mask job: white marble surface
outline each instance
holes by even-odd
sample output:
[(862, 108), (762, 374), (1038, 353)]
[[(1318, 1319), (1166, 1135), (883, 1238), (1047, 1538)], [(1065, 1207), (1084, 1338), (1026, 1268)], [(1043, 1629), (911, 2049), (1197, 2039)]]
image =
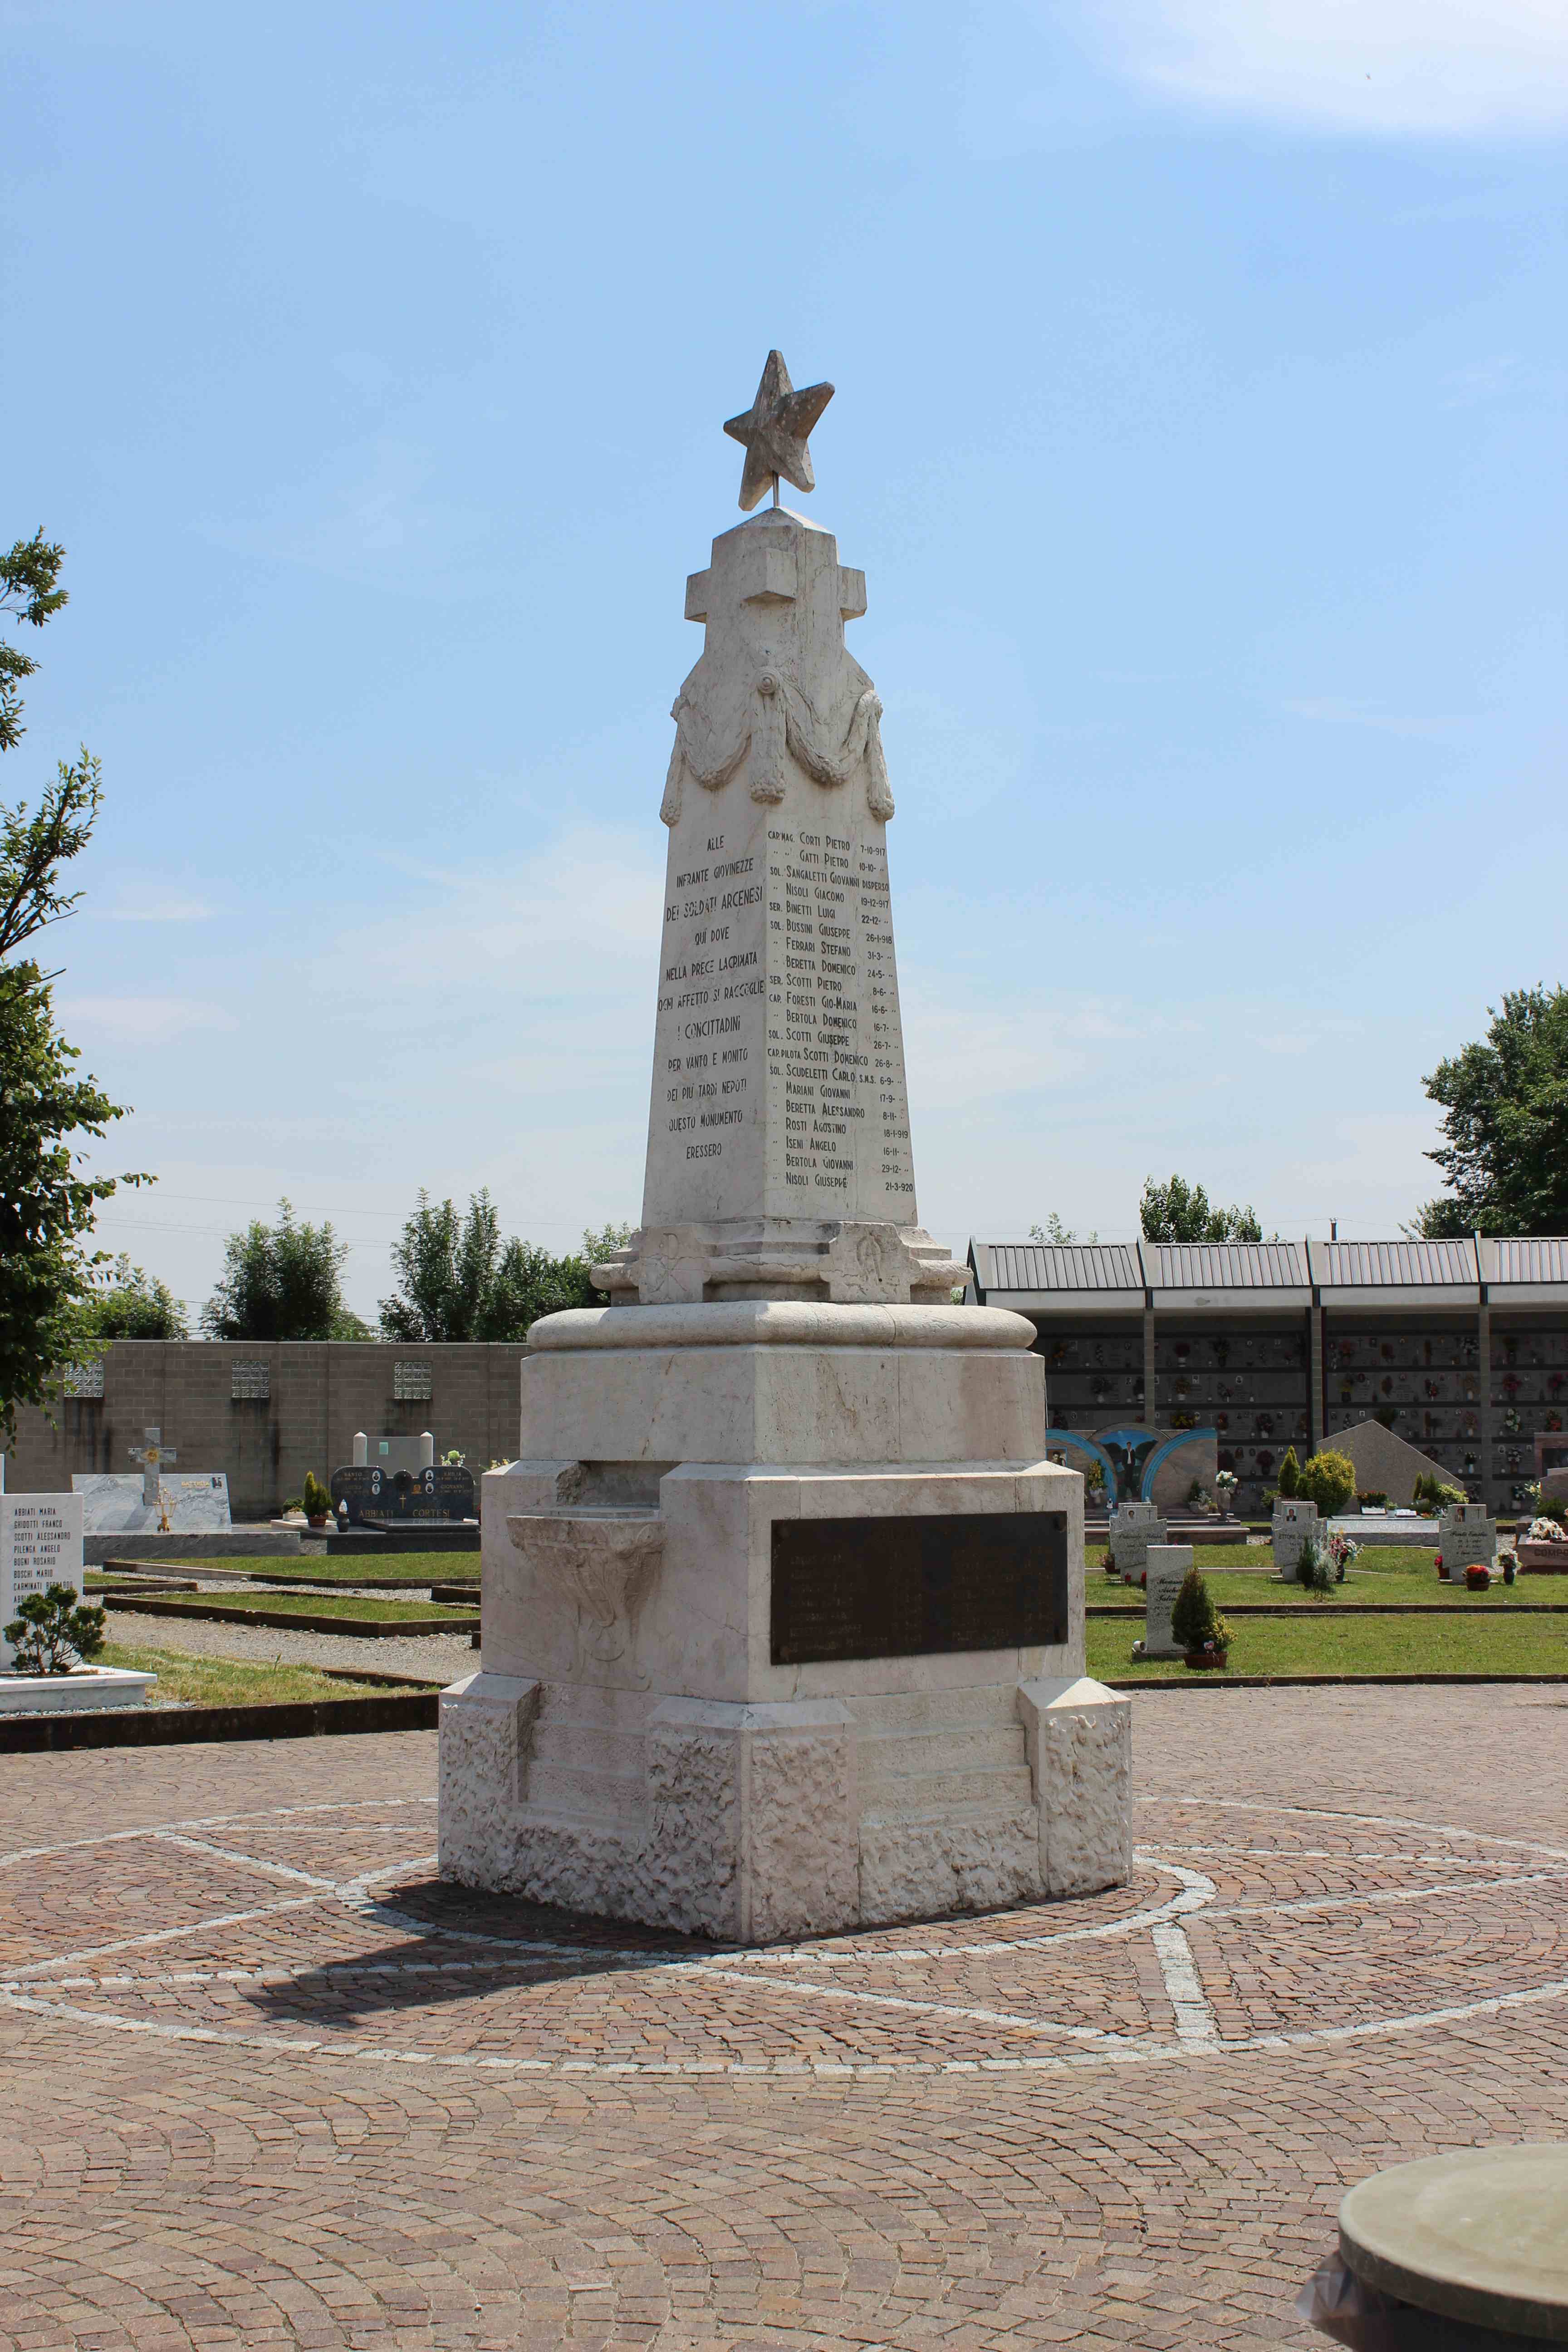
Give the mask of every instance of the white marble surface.
[(1311, 1501), (1295, 1498), (1280, 1499), (1276, 1502), (1271, 1522), (1272, 1555), (1276, 1570), (1291, 1579), (1295, 1576), (1303, 1545), (1310, 1536), (1321, 1543), (1326, 1539), (1327, 1529), (1320, 1526), (1317, 1506)]
[[(0, 1629), (16, 1618), (19, 1602), (55, 1582), (69, 1583), (79, 1595), (83, 1586), (83, 1505), (77, 1495), (22, 1492), (0, 1496)], [(14, 1652), (0, 1630), (0, 1666), (10, 1664)]]
[(161, 1506), (144, 1502), (142, 1475), (74, 1474), (72, 1490), (84, 1504), (84, 1531), (89, 1534), (139, 1534), (160, 1532), (195, 1534), (224, 1532), (231, 1527), (226, 1473), (170, 1473), (160, 1480)]
[(1443, 1578), (1462, 1581), (1465, 1569), (1472, 1563), (1495, 1567), (1498, 1550), (1498, 1526), (1481, 1503), (1446, 1507), (1438, 1515), (1436, 1555), (1441, 1558)]
[(886, 852), (887, 798), (870, 680), (844, 646), (845, 614), (865, 604), (858, 577), (849, 603), (833, 535), (778, 509), (715, 539), (709, 569), (688, 583), (687, 613), (705, 625), (704, 650), (676, 698), (677, 738), (662, 813), (670, 826), (642, 1225), (658, 1229), (746, 1215), (847, 1217), (900, 1226), (915, 1223), (915, 1198)]
[(1183, 1646), (1175, 1642), (1172, 1630), (1172, 1612), (1182, 1585), (1194, 1562), (1192, 1546), (1161, 1544), (1150, 1546), (1147, 1556), (1146, 1621), (1143, 1654), (1155, 1658), (1169, 1658), (1185, 1654)]
[(157, 1680), (156, 1674), (90, 1665), (77, 1667), (66, 1675), (34, 1676), (0, 1672), (0, 1715), (91, 1712), (143, 1705)]

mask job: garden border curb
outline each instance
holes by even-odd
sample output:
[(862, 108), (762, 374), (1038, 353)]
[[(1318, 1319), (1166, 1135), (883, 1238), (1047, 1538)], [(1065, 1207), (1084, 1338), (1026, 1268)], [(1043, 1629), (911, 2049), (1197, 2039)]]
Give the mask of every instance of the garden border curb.
[[(197, 1606), (143, 1594), (121, 1591), (100, 1594), (101, 1604), (107, 1609), (165, 1618), (255, 1627), (306, 1631), (321, 1634), (389, 1639), (441, 1633), (468, 1633), (480, 1623), (478, 1608), (460, 1616), (451, 1615), (387, 1619), (308, 1615), (301, 1612), (243, 1608), (221, 1601)], [(287, 1600), (287, 1593), (262, 1597)]]
[(380, 1696), (246, 1706), (132, 1709), (0, 1718), (0, 1754), (33, 1753), (120, 1747), (140, 1747), (395, 1732), (433, 1729), (438, 1726), (439, 1690)]
[(1199, 1669), (1177, 1677), (1103, 1679), (1103, 1686), (1125, 1694), (1145, 1691), (1243, 1689), (1329, 1686), (1428, 1686), (1494, 1685), (1568, 1685), (1568, 1673), (1486, 1673), (1482, 1672), (1358, 1674), (1345, 1673), (1243, 1675)]

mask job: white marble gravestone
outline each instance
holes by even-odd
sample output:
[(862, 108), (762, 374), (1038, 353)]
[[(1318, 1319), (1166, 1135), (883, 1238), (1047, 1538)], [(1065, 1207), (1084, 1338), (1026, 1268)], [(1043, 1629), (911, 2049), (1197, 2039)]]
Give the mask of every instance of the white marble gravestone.
[(1317, 1504), (1299, 1498), (1277, 1498), (1271, 1521), (1272, 1556), (1276, 1570), (1285, 1581), (1295, 1581), (1302, 1547), (1310, 1535), (1321, 1544), (1326, 1540), (1327, 1530), (1320, 1526)]
[[(675, 703), (676, 735), (661, 813), (669, 833), (643, 1221), (630, 1245), (594, 1273), (616, 1303), (537, 1321), (522, 1371), (519, 1461), (482, 1480), (483, 1669), (442, 1696), (439, 1866), (450, 1879), (747, 1942), (1119, 1885), (1130, 1873), (1130, 1704), (1083, 1676), (1082, 1479), (1044, 1458), (1044, 1371), (1025, 1318), (950, 1303), (964, 1270), (918, 1224), (885, 843), (891, 806), (874, 690), (843, 641), (867, 594), (827, 532), (777, 506), (720, 537), (686, 593), (705, 648)], [(797, 404), (825, 405), (827, 386), (795, 396), (774, 353), (752, 413), (731, 423), (755, 467), (811, 486)]]
[(1110, 1519), (1109, 1538), (1112, 1559), (1119, 1573), (1136, 1581), (1145, 1570), (1149, 1547), (1164, 1544), (1169, 1528), (1154, 1503), (1139, 1501), (1122, 1504), (1116, 1507)]
[[(79, 1596), (83, 1588), (83, 1507), (76, 1495), (16, 1493), (0, 1496), (0, 1628), (16, 1618), (19, 1601), (54, 1583), (69, 1583)], [(14, 1654), (0, 1630), (0, 1664), (9, 1664)]]
[(153, 1495), (147, 1496), (147, 1475), (73, 1474), (71, 1489), (83, 1504), (86, 1534), (224, 1533), (232, 1526), (226, 1472), (153, 1475)]
[(1176, 1643), (1172, 1632), (1172, 1611), (1185, 1577), (1194, 1565), (1193, 1548), (1189, 1545), (1154, 1544), (1148, 1548), (1144, 1655), (1151, 1658), (1173, 1658), (1185, 1655), (1184, 1647)]
[(1441, 1559), (1443, 1579), (1463, 1582), (1466, 1569), (1472, 1564), (1485, 1565), (1489, 1569), (1496, 1566), (1498, 1541), (1497, 1525), (1481, 1502), (1444, 1507), (1438, 1514), (1437, 1553)]

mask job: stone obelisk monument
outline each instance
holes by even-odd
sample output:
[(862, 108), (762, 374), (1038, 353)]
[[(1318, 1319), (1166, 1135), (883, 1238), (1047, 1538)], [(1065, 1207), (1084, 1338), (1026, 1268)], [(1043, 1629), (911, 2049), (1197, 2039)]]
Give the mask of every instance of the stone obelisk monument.
[(535, 1323), (522, 1375), (520, 1460), (483, 1480), (483, 1667), (442, 1696), (440, 1856), (444, 1875), (593, 1911), (750, 1942), (1120, 1884), (1130, 1871), (1129, 1705), (1083, 1675), (1082, 1481), (1044, 1459), (1044, 1372), (1026, 1318), (950, 1302), (964, 1271), (918, 1224), (885, 846), (892, 808), (874, 688), (845, 646), (845, 624), (866, 610), (864, 575), (840, 564), (832, 535), (778, 504), (778, 480), (814, 488), (807, 436), (833, 394), (827, 383), (795, 393), (773, 352), (752, 409), (724, 428), (747, 448), (741, 507), (772, 506), (718, 538), (685, 600), (706, 641), (674, 705), (675, 739), (660, 814), (669, 831), (643, 1218), (631, 1247), (595, 1273), (613, 1304)]

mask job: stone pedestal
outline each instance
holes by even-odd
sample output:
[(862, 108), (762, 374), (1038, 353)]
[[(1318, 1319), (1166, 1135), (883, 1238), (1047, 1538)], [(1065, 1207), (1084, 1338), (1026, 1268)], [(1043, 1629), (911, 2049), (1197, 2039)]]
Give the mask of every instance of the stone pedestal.
[(1120, 1505), (1110, 1516), (1109, 1539), (1113, 1560), (1120, 1575), (1137, 1580), (1144, 1572), (1149, 1547), (1166, 1543), (1167, 1524), (1152, 1502), (1135, 1502)]
[(563, 1314), (536, 1326), (523, 1375), (523, 1460), (482, 1480), (483, 1668), (442, 1698), (440, 1853), (442, 1874), (560, 1904), (745, 1942), (1092, 1889), (1128, 1874), (1130, 1705), (1083, 1677), (1082, 1481), (1042, 1458), (1044, 1379), (1026, 1321), (998, 1310), (758, 1303)]

